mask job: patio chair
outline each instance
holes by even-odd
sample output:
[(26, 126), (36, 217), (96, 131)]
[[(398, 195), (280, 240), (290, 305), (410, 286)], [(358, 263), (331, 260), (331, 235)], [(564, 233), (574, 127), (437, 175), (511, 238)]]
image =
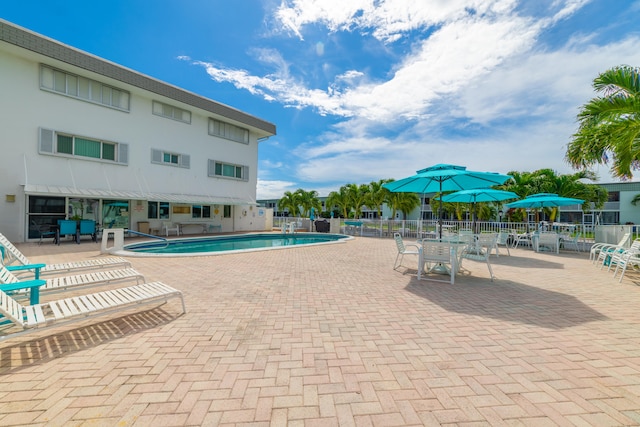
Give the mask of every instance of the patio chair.
[[(18, 284), (26, 282), (40, 282), (39, 287), (31, 287), (29, 293), (31, 305), (39, 303), (39, 294), (44, 293), (54, 293), (73, 289), (100, 285), (100, 286), (124, 281), (135, 280), (137, 285), (144, 282), (144, 276), (133, 268), (129, 268), (117, 270), (106, 270), (82, 274), (67, 276), (59, 276), (46, 279), (40, 279), (40, 271), (46, 264), (22, 265), (11, 270), (0, 264), (0, 289), (6, 292), (11, 291), (13, 296), (26, 296), (27, 291), (23, 287), (19, 287)], [(24, 277), (18, 278), (13, 272), (17, 270), (22, 270), (31, 272), (34, 278), (26, 281)]]
[[(418, 280), (422, 280), (423, 276), (425, 280), (443, 282), (453, 284), (455, 283), (455, 276), (459, 268), (458, 257), (457, 250), (459, 246), (465, 247), (468, 245), (461, 245), (453, 243), (423, 240), (419, 257), (418, 274)], [(438, 279), (443, 273), (449, 275), (449, 280)]]
[(590, 253), (590, 260), (594, 263), (600, 260), (600, 255), (603, 250), (608, 251), (624, 249), (629, 242), (631, 238), (631, 233), (628, 232), (623, 234), (623, 235), (617, 244), (600, 243), (596, 243), (591, 246)]
[(513, 230), (512, 234), (514, 237), (513, 243), (513, 247), (514, 249), (518, 247), (521, 243), (528, 245), (526, 246), (531, 246), (531, 237), (530, 233), (524, 232), (526, 233), (518, 233), (517, 231)]
[(565, 249), (569, 249), (572, 247), (576, 252), (580, 252), (580, 248), (579, 243), (580, 233), (576, 233), (573, 237), (570, 233), (566, 233), (561, 235), (561, 246)]
[(479, 247), (474, 248), (472, 247), (467, 247), (463, 252), (461, 256), (462, 260), (468, 259), (474, 261), (485, 262), (488, 268), (490, 275), (490, 279), (493, 283), (494, 279), (493, 271), (490, 264), (489, 257), (491, 252), (491, 248), (484, 249), (478, 250)]
[[(402, 265), (403, 258), (405, 254), (414, 255), (420, 255), (421, 250), (419, 245), (410, 243), (409, 244), (405, 244), (401, 235), (396, 232), (394, 236), (398, 252), (395, 260), (393, 269), (396, 270)], [(409, 249), (407, 248), (415, 248), (415, 250)]]
[[(172, 298), (181, 298), (182, 312), (186, 312), (183, 295), (181, 291), (175, 289), (161, 282), (151, 282), (118, 289), (113, 289), (96, 293), (72, 297), (36, 304), (24, 306), (5, 292), (0, 289), (0, 314), (4, 316), (5, 323), (10, 322), (20, 329), (14, 332), (10, 329), (5, 329), (0, 337), (0, 341), (5, 340), (28, 333), (79, 321), (83, 321), (90, 317), (95, 317), (123, 311), (145, 304), (165, 302)], [(25, 284), (26, 287), (40, 285)]]
[[(55, 264), (48, 264), (40, 270), (42, 275), (104, 268), (115, 267), (120, 267), (124, 268), (131, 267), (131, 263), (124, 258), (110, 256), (74, 262)], [(5, 258), (1, 261), (10, 271), (20, 265), (29, 265), (34, 264), (11, 243), (5, 236), (0, 233), (0, 246), (5, 249), (3, 250)]]
[(608, 271), (610, 271), (612, 266), (616, 265), (626, 251), (640, 251), (640, 239), (635, 239), (629, 248), (622, 247), (609, 247), (603, 248), (600, 252), (598, 256), (598, 263), (600, 263), (600, 270), (606, 266)]
[[(613, 277), (615, 278), (618, 272), (620, 271), (619, 283), (621, 282), (624, 276), (626, 271), (630, 268), (633, 270), (640, 266), (640, 251), (636, 249), (629, 249), (615, 256), (615, 260), (616, 268), (614, 271)], [(614, 263), (612, 262), (610, 265)]]
[(482, 233), (477, 235), (476, 248), (478, 252), (486, 251), (489, 256), (494, 250), (497, 256), (499, 256), (499, 252), (497, 243), (498, 237), (498, 233)]
[(500, 231), (497, 238), (496, 245), (496, 254), (498, 255), (499, 250), (500, 246), (504, 246), (506, 249), (508, 255), (510, 256), (510, 252), (509, 248), (510, 244), (510, 238), (512, 235), (508, 232), (504, 231)]
[(538, 252), (543, 248), (547, 248), (549, 250), (554, 252), (559, 253), (560, 237), (557, 233), (553, 232), (542, 232), (536, 237), (537, 241), (536, 248)]
[(47, 226), (38, 224), (35, 220), (32, 220), (31, 223), (38, 233), (39, 239), (38, 245), (42, 245), (43, 239), (48, 238), (52, 238), (54, 243), (56, 242), (56, 231), (51, 229), (51, 226)]
[(168, 222), (167, 223), (166, 221), (162, 223), (162, 229), (167, 237), (168, 237), (170, 232), (175, 232), (178, 237), (180, 234), (180, 227), (179, 225)]

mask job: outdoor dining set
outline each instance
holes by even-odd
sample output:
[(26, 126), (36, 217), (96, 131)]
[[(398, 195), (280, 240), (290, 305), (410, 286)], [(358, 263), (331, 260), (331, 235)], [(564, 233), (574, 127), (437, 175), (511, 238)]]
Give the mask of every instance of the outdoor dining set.
[[(395, 269), (405, 254), (418, 255), (418, 279), (433, 273), (449, 275), (448, 281), (453, 284), (455, 280), (455, 275), (460, 272), (463, 260), (468, 259), (485, 262), (493, 281), (493, 272), (488, 258), (492, 252), (499, 254), (498, 246), (502, 245), (508, 250), (510, 244), (516, 247), (525, 243), (536, 251), (547, 249), (558, 253), (561, 246), (572, 244), (579, 252), (578, 237), (546, 230), (542, 227), (534, 232), (519, 233), (514, 230), (501, 230), (497, 233), (478, 233), (476, 225), (476, 204), (480, 202), (500, 202), (520, 198), (516, 193), (490, 188), (506, 183), (512, 177), (495, 173), (468, 171), (466, 167), (444, 164), (440, 164), (418, 171), (415, 175), (385, 184), (385, 188), (392, 192), (436, 193), (436, 198), (443, 202), (458, 203), (470, 203), (472, 207), (473, 221), (471, 230), (460, 230), (456, 233), (445, 231), (442, 221), (442, 207), (443, 203), (439, 203), (438, 216), (439, 221), (435, 233), (421, 238), (414, 244), (405, 245), (399, 232), (394, 235), (398, 248)], [(504, 205), (510, 209), (535, 209), (576, 204), (582, 204), (585, 200), (562, 197), (552, 193), (539, 193)], [(436, 277), (429, 280), (443, 280)]]

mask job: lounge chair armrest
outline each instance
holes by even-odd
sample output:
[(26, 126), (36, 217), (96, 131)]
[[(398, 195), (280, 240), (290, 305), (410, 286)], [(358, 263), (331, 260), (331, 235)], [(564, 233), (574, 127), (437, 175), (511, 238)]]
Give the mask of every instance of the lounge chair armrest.
[(38, 263), (40, 264), (30, 264), (10, 266), (6, 266), (5, 268), (10, 271), (31, 271), (33, 270), (34, 275), (34, 279), (37, 279), (36, 280), (40, 278), (40, 271), (47, 265), (43, 263)]
[(46, 284), (46, 280), (37, 279), (39, 280), (28, 280), (19, 282), (4, 284), (0, 284), (0, 290), (5, 291), (12, 291), (22, 289), (29, 289), (38, 288)]
[(18, 265), (12, 266), (5, 266), (6, 269), (12, 271), (19, 270), (29, 270), (36, 269), (38, 270), (43, 268), (47, 265), (43, 263), (42, 263), (37, 264)]

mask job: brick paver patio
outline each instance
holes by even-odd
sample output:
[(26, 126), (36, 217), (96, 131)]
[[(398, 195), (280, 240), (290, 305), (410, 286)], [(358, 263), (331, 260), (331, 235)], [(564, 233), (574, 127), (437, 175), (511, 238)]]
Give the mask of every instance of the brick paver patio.
[[(592, 265), (585, 253), (537, 254), (528, 249), (511, 250), (511, 256), (492, 257), (496, 282), (490, 282), (486, 264), (464, 261), (471, 274), (458, 277), (455, 285), (416, 280), (415, 271), (393, 271), (396, 247), (392, 239), (358, 238), (342, 244), (218, 256), (183, 258), (131, 258), (134, 266), (150, 280), (160, 280), (184, 291), (188, 313), (181, 317), (178, 301), (126, 315), (117, 315), (28, 335), (0, 343), (0, 425), (123, 425), (380, 426), (435, 425), (478, 426), (586, 426), (640, 425), (640, 290), (632, 274), (620, 284), (609, 273)], [(34, 261), (53, 262), (99, 256), (99, 245), (87, 241), (79, 245), (22, 244), (18, 247)], [(405, 264), (416, 266), (416, 261), (406, 257)]]

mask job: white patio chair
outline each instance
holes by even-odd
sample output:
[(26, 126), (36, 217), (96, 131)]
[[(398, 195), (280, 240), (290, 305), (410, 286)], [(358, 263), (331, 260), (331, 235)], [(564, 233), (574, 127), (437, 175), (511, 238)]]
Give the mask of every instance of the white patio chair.
[(549, 250), (554, 252), (559, 253), (559, 247), (560, 237), (557, 233), (553, 232), (541, 232), (537, 237), (538, 241), (537, 242), (537, 249), (539, 252), (542, 248), (546, 248)]
[[(459, 246), (465, 247), (467, 246), (454, 243), (422, 240), (422, 249), (419, 256), (418, 280), (422, 279), (436, 281), (454, 284), (455, 280), (455, 276), (459, 267), (457, 250)], [(449, 280), (438, 279), (437, 277), (442, 277), (442, 273), (450, 275)]]
[(561, 243), (564, 249), (569, 249), (572, 247), (576, 252), (580, 252), (580, 248), (579, 243), (580, 233), (576, 233), (573, 237), (570, 233), (566, 233), (561, 235)]
[(610, 267), (615, 261), (616, 267), (613, 275), (614, 279), (620, 270), (619, 282), (621, 282), (626, 272), (629, 268), (633, 269), (637, 269), (637, 267), (640, 267), (640, 252), (636, 249), (631, 249), (623, 252), (619, 254), (615, 254), (612, 258), (612, 262), (610, 263)]
[(600, 263), (600, 270), (606, 266), (608, 271), (610, 271), (613, 265), (617, 265), (617, 264), (623, 255), (626, 251), (633, 251), (640, 252), (640, 239), (635, 239), (629, 248), (619, 247), (604, 248), (600, 252), (598, 256), (598, 263)]
[(526, 246), (531, 246), (531, 237), (530, 233), (524, 232), (526, 233), (518, 233), (517, 231), (513, 230), (514, 241), (513, 246), (514, 249), (518, 247), (521, 243), (528, 245)]
[(170, 232), (175, 232), (178, 237), (180, 234), (180, 229), (179, 225), (168, 222), (167, 223), (166, 221), (162, 223), (162, 229), (167, 237), (168, 237)]
[(490, 276), (492, 282), (494, 281), (494, 277), (492, 269), (490, 263), (489, 258), (491, 249), (487, 249), (477, 250), (469, 247), (463, 251), (461, 258), (463, 260), (467, 259), (470, 260), (482, 262), (485, 262), (489, 270)]
[(476, 246), (479, 250), (478, 252), (486, 251), (488, 257), (495, 249), (496, 256), (499, 256), (499, 252), (497, 244), (498, 237), (498, 233), (482, 233), (477, 236)]
[[(610, 251), (624, 249), (629, 242), (631, 238), (631, 233), (625, 233), (617, 244), (600, 243), (596, 243), (591, 246), (590, 253), (590, 260), (594, 263), (601, 260), (600, 255), (604, 250), (605, 252)], [(603, 257), (607, 254), (603, 254)]]
[[(410, 243), (406, 244), (404, 242), (401, 235), (398, 233), (394, 233), (394, 237), (396, 244), (398, 252), (394, 265), (393, 269), (395, 270), (402, 265), (403, 256), (407, 254), (412, 255), (420, 255), (421, 249), (419, 245)], [(409, 249), (407, 248), (416, 248), (414, 249)]]
[(499, 246), (503, 246), (507, 249), (507, 253), (510, 257), (509, 243), (509, 239), (511, 235), (509, 232), (504, 231), (500, 231), (498, 234), (497, 240), (497, 244), (496, 248), (498, 249), (501, 247)]

